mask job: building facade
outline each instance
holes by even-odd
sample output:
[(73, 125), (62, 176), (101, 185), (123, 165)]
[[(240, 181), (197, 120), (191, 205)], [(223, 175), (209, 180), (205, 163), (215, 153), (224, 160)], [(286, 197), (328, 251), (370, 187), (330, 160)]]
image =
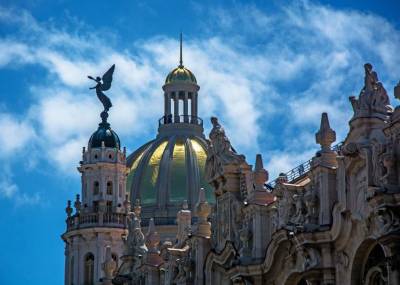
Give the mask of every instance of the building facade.
[[(165, 114), (160, 123), (159, 135), (128, 158), (126, 170), (124, 153), (119, 151), (119, 142), (111, 150), (114, 161), (108, 161), (107, 146), (102, 141), (99, 148), (89, 146), (79, 169), (83, 176), (83, 198), (75, 203), (76, 212), (73, 216), (70, 202), (67, 208), (67, 232), (62, 236), (66, 242), (66, 284), (103, 284), (107, 285), (158, 284), (215, 284), (330, 285), (337, 284), (400, 285), (400, 108), (391, 107), (387, 93), (371, 65), (365, 64), (365, 82), (358, 98), (349, 97), (354, 114), (349, 123), (350, 129), (344, 141), (335, 145), (336, 135), (329, 123), (328, 114), (322, 113), (320, 127), (315, 136), (320, 149), (309, 161), (269, 182), (268, 172), (264, 168), (261, 155), (256, 156), (254, 166), (234, 150), (224, 129), (215, 117), (211, 118), (212, 128), (207, 141), (202, 135), (196, 113), (188, 114), (188, 99), (197, 97), (197, 82), (189, 75), (179, 75), (191, 81), (170, 84), (167, 77), (165, 92)], [(174, 155), (178, 137), (184, 140), (185, 151), (186, 189), (172, 187), (167, 181), (173, 175)], [(166, 163), (167, 173), (157, 176), (152, 204), (136, 202), (147, 198), (140, 186), (147, 183), (146, 169), (162, 143), (164, 149), (157, 155), (159, 162), (155, 167), (161, 172), (161, 164)], [(125, 183), (123, 170), (133, 182), (127, 183), (131, 198), (136, 204), (132, 211), (129, 201), (118, 194), (93, 196), (94, 190), (85, 191), (99, 179), (101, 191), (107, 192), (107, 180), (112, 179), (113, 184)], [(123, 223), (108, 223), (106, 227), (97, 227), (100, 217), (88, 229), (80, 226), (85, 216), (108, 210), (103, 201), (111, 201), (117, 205), (108, 213), (121, 216)], [(205, 151), (204, 170), (193, 170), (197, 157), (191, 140), (197, 141)], [(95, 258), (93, 283), (88, 282), (86, 275), (92, 263), (86, 262), (89, 249)], [(162, 215), (176, 218), (176, 225), (166, 230), (161, 220)], [(174, 105), (179, 106), (179, 100), (183, 100), (183, 117), (177, 112), (171, 113), (171, 97)], [(201, 188), (201, 179), (206, 180), (213, 194), (213, 200), (207, 199), (207, 189)], [(117, 169), (112, 176), (104, 176), (106, 167)], [(394, 96), (400, 99), (400, 82), (394, 89)], [(179, 192), (177, 203), (171, 203), (174, 190)], [(189, 180), (194, 172), (204, 175), (197, 180)], [(100, 162), (91, 160), (95, 151), (99, 152)], [(103, 233), (99, 229), (112, 231), (116, 235)], [(141, 173), (132, 167), (142, 164)], [(168, 239), (173, 229), (174, 239)], [(99, 200), (98, 212), (94, 205)], [(193, 130), (186, 129), (192, 124)]]

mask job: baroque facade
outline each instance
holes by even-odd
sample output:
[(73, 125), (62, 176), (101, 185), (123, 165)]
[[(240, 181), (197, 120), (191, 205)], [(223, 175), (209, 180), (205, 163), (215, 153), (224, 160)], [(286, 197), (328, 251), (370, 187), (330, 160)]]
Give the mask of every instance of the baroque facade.
[[(151, 142), (132, 156), (125, 168), (125, 153), (119, 151), (119, 140), (108, 148), (102, 137), (99, 145), (90, 143), (79, 168), (82, 174), (83, 192), (82, 203), (77, 199), (74, 215), (69, 203), (67, 209), (67, 232), (62, 236), (66, 242), (66, 284), (102, 284), (106, 285), (157, 284), (256, 284), (284, 285), (379, 284), (400, 285), (400, 107), (392, 108), (387, 93), (371, 65), (365, 64), (365, 83), (358, 98), (349, 97), (354, 114), (349, 123), (350, 129), (344, 141), (332, 147), (337, 134), (331, 129), (327, 113), (322, 113), (320, 127), (315, 136), (320, 149), (309, 161), (269, 182), (268, 172), (264, 168), (261, 155), (256, 155), (254, 167), (233, 148), (224, 129), (215, 117), (211, 118), (212, 128), (207, 141), (198, 133), (187, 132), (191, 124), (198, 128), (197, 113), (191, 117), (186, 112), (182, 118), (177, 112), (172, 117), (168, 100), (165, 104), (165, 113), (160, 126), (167, 125), (167, 143), (173, 146), (162, 152), (160, 160), (171, 159), (177, 135), (169, 136), (174, 128), (187, 130), (178, 134), (185, 140), (187, 157), (197, 158), (191, 152), (197, 134), (199, 142), (206, 152), (204, 171), (186, 174), (201, 173), (196, 185), (204, 178), (211, 189), (185, 189), (179, 209), (166, 203), (163, 209), (140, 203), (140, 182), (132, 182), (128, 188), (130, 197), (135, 206), (131, 210), (131, 203), (122, 188), (107, 195), (107, 180), (123, 188), (126, 182), (123, 173), (129, 175), (135, 160), (142, 161), (147, 146), (149, 160), (157, 147)], [(198, 89), (193, 89), (192, 94), (184, 88), (195, 85), (191, 82), (177, 82), (174, 86), (174, 102), (196, 96)], [(163, 212), (167, 218), (176, 215), (176, 225), (167, 229), (156, 216)], [(169, 196), (158, 187), (154, 201), (167, 201)], [(98, 179), (100, 184), (99, 196), (94, 198), (92, 186)], [(90, 214), (95, 218), (89, 227), (80, 227)], [(400, 82), (394, 89), (394, 96), (400, 99)], [(116, 169), (111, 176), (103, 176), (108, 168)], [(207, 191), (212, 191), (214, 200), (206, 199)], [(167, 85), (165, 98), (171, 98)], [(187, 79), (190, 74), (175, 76)], [(100, 160), (92, 160), (96, 152)], [(106, 219), (107, 215), (121, 219)], [(138, 181), (146, 179), (139, 175)], [(173, 229), (174, 239), (170, 238)]]

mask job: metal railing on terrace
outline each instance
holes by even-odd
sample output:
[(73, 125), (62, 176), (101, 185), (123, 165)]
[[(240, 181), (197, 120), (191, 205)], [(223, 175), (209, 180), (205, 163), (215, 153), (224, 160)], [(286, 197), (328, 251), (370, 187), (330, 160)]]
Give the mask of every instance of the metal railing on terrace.
[[(282, 173), (279, 177), (285, 177), (285, 180), (289, 183), (294, 181), (300, 178), (305, 175), (310, 171), (312, 159), (309, 160), (297, 166), (286, 173)], [(269, 190), (273, 190), (275, 187), (279, 178), (277, 178), (266, 184), (266, 186)], [(343, 145), (343, 141), (331, 147), (332, 150), (339, 153)]]
[(167, 115), (169, 116), (164, 116), (159, 119), (159, 126), (163, 125), (172, 124), (182, 123), (193, 124), (203, 126), (203, 120), (200, 118), (195, 116), (187, 115), (176, 115), (178, 116), (172, 115)]

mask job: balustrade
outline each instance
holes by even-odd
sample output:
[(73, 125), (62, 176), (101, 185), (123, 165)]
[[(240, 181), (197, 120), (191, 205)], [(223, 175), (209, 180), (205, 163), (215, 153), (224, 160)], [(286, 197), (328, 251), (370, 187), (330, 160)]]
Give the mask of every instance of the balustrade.
[(88, 213), (76, 215), (67, 218), (66, 222), (67, 224), (67, 230), (72, 230), (82, 228), (95, 226), (102, 227), (116, 227), (125, 228), (127, 224), (126, 223), (126, 214), (122, 213), (110, 213), (99, 212), (95, 213)]

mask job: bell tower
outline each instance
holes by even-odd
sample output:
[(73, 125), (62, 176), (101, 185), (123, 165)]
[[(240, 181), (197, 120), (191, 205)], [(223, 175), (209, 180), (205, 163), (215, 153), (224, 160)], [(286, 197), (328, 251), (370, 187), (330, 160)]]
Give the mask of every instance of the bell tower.
[(119, 137), (111, 128), (106, 115), (102, 113), (102, 121), (97, 129), (92, 135), (88, 143), (88, 148), (83, 147), (82, 158), (78, 170), (81, 175), (81, 193), (77, 194), (72, 208), (71, 201), (67, 202), (66, 212), (67, 216), (66, 223), (66, 232), (61, 236), (65, 243), (65, 285), (93, 285), (100, 284), (100, 280), (104, 277), (102, 266), (106, 259), (106, 248), (111, 252), (111, 256), (117, 264), (123, 252), (123, 240), (127, 235), (127, 214), (130, 210), (130, 206), (126, 192), (126, 153), (125, 148), (121, 151)]

